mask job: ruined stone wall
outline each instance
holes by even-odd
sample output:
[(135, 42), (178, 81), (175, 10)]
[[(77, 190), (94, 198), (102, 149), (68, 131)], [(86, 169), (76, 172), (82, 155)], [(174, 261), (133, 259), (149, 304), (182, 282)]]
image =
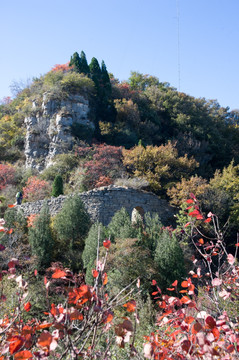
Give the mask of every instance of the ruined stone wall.
[[(119, 187), (110, 185), (111, 186), (94, 189), (87, 192), (81, 193), (79, 194), (93, 222), (97, 220), (106, 225), (108, 225), (115, 213), (123, 207), (124, 207), (131, 216), (133, 211), (135, 208), (140, 209), (141, 214), (148, 212), (152, 214), (157, 212), (163, 224), (168, 225), (172, 223), (173, 215), (174, 213), (172, 208), (168, 204), (166, 200), (159, 199), (157, 196), (152, 193), (137, 190), (130, 188)], [(43, 200), (35, 202), (23, 204), (17, 208), (24, 210), (23, 211), (26, 217), (31, 214), (39, 213), (44, 201)], [(60, 211), (67, 196), (60, 196), (57, 198), (52, 198), (47, 200), (51, 215), (57, 214)]]

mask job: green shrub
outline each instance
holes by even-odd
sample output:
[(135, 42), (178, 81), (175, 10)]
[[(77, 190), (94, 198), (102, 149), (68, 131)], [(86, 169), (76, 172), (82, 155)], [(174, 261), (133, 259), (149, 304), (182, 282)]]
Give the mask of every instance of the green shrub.
[(107, 228), (107, 232), (111, 239), (112, 241), (116, 238), (133, 238), (137, 236), (137, 232), (136, 228), (132, 226), (132, 224), (130, 216), (124, 207), (122, 209), (116, 212)]
[(34, 224), (29, 230), (29, 242), (31, 246), (32, 254), (37, 257), (37, 266), (39, 269), (43, 269), (48, 266), (49, 266), (52, 259), (52, 255), (54, 246), (54, 242), (50, 226), (50, 218), (49, 207), (45, 201), (44, 204), (40, 212), (39, 216), (35, 219)]
[(72, 94), (89, 95), (94, 93), (94, 84), (92, 80), (82, 74), (79, 74), (74, 72), (70, 73), (65, 74), (65, 75), (61, 81), (61, 86), (63, 90), (72, 93)]
[(61, 175), (56, 175), (56, 176), (53, 183), (52, 188), (52, 194), (50, 194), (54, 197), (58, 197), (59, 195), (63, 195), (63, 180)]
[(172, 284), (176, 280), (182, 281), (186, 274), (185, 272), (184, 259), (183, 253), (175, 236), (175, 235), (166, 229), (159, 234), (159, 235), (155, 252), (154, 258), (156, 267), (157, 267), (160, 277), (160, 282), (159, 286), (164, 290)]
[(80, 267), (82, 267), (82, 261), (81, 257), (84, 246), (84, 240), (89, 230), (90, 226), (90, 218), (81, 199), (79, 195), (74, 195), (65, 200), (62, 209), (56, 216), (53, 223), (53, 227), (56, 233), (59, 243), (59, 253), (63, 261), (67, 266), (71, 266), (75, 270), (79, 270)]

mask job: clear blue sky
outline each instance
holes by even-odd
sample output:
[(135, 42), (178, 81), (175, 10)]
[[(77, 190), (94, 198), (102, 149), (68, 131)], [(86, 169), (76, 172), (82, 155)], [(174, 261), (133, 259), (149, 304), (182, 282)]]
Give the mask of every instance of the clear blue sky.
[(66, 63), (74, 52), (84, 51), (89, 62), (94, 55), (100, 63), (104, 59), (108, 70), (121, 80), (128, 80), (131, 70), (156, 76), (159, 80), (168, 82), (174, 87), (179, 88), (178, 54), (178, 31), (177, 2), (179, 6), (180, 74), (180, 90), (195, 97), (204, 97), (208, 99), (216, 99), (223, 106), (229, 106), (231, 110), (239, 107), (239, 19), (239, 0), (75, 0), (1, 0), (0, 5), (0, 31), (1, 35), (0, 76), (0, 99), (11, 94), (9, 86), (14, 80), (19, 81), (46, 73), (56, 64)]

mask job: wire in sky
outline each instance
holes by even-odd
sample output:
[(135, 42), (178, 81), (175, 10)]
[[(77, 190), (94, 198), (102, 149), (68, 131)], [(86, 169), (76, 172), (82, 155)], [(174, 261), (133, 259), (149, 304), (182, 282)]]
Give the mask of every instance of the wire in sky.
[(178, 52), (178, 91), (180, 91), (181, 79), (181, 73), (180, 56), (180, 7), (179, 0), (176, 0), (177, 12), (177, 32)]

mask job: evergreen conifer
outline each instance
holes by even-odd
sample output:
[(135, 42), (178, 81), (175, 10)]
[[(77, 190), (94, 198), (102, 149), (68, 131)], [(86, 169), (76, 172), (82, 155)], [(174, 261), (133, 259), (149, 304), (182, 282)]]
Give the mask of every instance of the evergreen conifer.
[(82, 72), (81, 71), (81, 59), (78, 53), (79, 52), (75, 52), (71, 57), (70, 61), (69, 66), (73, 66), (74, 71), (78, 73)]
[(62, 176), (58, 174), (57, 176), (56, 174), (54, 181), (53, 180), (52, 190), (52, 194), (50, 194), (54, 197), (58, 197), (59, 195), (63, 195), (63, 181)]
[(52, 255), (54, 244), (54, 242), (50, 226), (50, 217), (49, 208), (46, 201), (41, 210), (39, 215), (34, 222), (34, 224), (29, 230), (29, 241), (31, 248), (32, 254), (37, 256), (37, 265), (40, 270), (50, 265), (52, 259)]

